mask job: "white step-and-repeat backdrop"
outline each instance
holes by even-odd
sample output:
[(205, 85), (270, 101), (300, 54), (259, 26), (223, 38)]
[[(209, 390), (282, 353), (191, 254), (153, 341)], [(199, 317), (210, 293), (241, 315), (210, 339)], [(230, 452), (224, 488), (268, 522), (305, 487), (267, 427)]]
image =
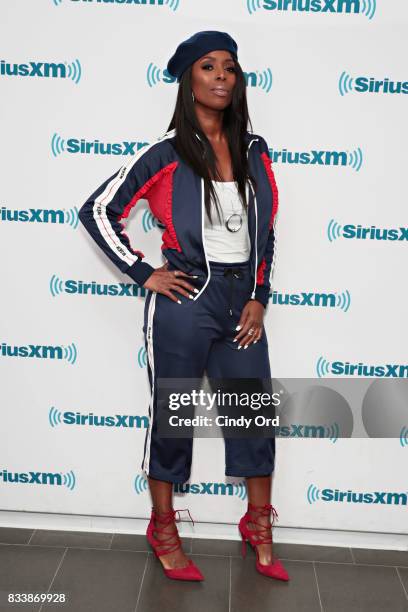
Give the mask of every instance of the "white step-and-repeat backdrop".
[[(0, 25), (1, 45), (0, 69), (1, 127), (0, 241), (2, 252), (0, 509), (147, 518), (151, 501), (141, 466), (148, 411), (149, 390), (142, 330), (145, 291), (130, 283), (98, 249), (78, 220), (78, 210), (88, 196), (132, 154), (167, 131), (178, 87), (164, 70), (178, 43), (200, 29), (227, 30), (239, 43), (239, 58), (247, 78), (249, 107), (254, 131), (263, 135), (269, 144), (280, 194), (277, 254), (271, 297), (265, 320), (274, 377), (346, 378), (348, 364), (360, 365), (352, 377), (407, 378), (407, 214), (406, 210), (408, 69), (407, 48), (408, 6), (404, 0), (110, 0), (25, 0), (2, 4)], [(278, 436), (272, 500), (279, 513), (279, 525), (408, 533), (408, 407), (398, 435), (378, 439), (362, 419), (353, 423), (354, 438), (309, 439), (299, 436)], [(194, 520), (222, 522), (239, 519), (247, 500), (243, 479), (224, 477), (224, 440), (195, 438), (191, 481), (175, 487), (175, 508), (189, 507)], [(126, 232), (152, 265), (161, 266), (161, 230), (143, 200), (131, 212)], [(384, 402), (384, 412), (393, 408)]]

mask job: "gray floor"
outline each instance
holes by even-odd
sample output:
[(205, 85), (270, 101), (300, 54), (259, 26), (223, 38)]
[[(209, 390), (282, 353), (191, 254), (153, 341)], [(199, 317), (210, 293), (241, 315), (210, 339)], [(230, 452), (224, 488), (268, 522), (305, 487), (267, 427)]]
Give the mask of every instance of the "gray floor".
[[(301, 611), (348, 612), (408, 612), (408, 552), (357, 549), (317, 546), (274, 544), (274, 554), (282, 560), (291, 578), (288, 584), (256, 573), (254, 552), (248, 545), (246, 560), (241, 559), (241, 542), (182, 538), (184, 550), (190, 554), (205, 576), (205, 582), (190, 583), (168, 579), (143, 536), (8, 528), (0, 528), (0, 611), (16, 609), (32, 612), (51, 610), (63, 610), (67, 612), (222, 612), (297, 612)], [(66, 603), (8, 603), (8, 593), (48, 593), (50, 598), (64, 592)]]

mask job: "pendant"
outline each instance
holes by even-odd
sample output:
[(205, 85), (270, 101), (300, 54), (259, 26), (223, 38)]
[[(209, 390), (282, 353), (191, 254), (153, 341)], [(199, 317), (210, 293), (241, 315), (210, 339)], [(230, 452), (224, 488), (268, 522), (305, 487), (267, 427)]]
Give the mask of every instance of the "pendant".
[(235, 232), (239, 231), (242, 226), (243, 221), (242, 220), (242, 215), (241, 215), (237, 213), (232, 213), (227, 219), (225, 223), (225, 224), (227, 228), (230, 232)]

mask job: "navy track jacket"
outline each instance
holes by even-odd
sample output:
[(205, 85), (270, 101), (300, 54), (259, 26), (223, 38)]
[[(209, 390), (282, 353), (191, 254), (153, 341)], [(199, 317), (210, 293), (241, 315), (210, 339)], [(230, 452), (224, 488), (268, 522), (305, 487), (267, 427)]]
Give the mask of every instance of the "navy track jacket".
[[(126, 218), (139, 199), (146, 199), (152, 213), (165, 228), (162, 235), (162, 253), (166, 259), (183, 272), (189, 274), (193, 266), (203, 270), (207, 280), (193, 299), (198, 300), (208, 283), (211, 273), (203, 239), (205, 207), (204, 196), (204, 180), (179, 157), (174, 146), (176, 129), (167, 132), (151, 144), (144, 147), (91, 194), (79, 211), (79, 219), (99, 246), (118, 268), (142, 287), (155, 268), (145, 261), (143, 252), (132, 249), (129, 238), (124, 231), (125, 227), (121, 220)], [(275, 236), (278, 207), (278, 192), (266, 141), (260, 136), (246, 131), (247, 154), (250, 171), (257, 181), (256, 193), (250, 184), (248, 208), (248, 227), (251, 243), (250, 257), (253, 286), (251, 297), (266, 306), (269, 300), (270, 284), (276, 252)]]

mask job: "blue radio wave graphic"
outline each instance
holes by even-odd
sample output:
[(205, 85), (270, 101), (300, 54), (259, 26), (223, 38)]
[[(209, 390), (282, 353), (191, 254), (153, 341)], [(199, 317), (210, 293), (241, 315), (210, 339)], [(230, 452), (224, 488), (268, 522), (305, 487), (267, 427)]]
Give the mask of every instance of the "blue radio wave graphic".
[(72, 79), (77, 85), (79, 81), (80, 81), (82, 73), (81, 65), (78, 59), (75, 59), (74, 61), (69, 64), (66, 61), (65, 64), (68, 64), (68, 78)]
[(155, 217), (154, 216), (149, 210), (145, 210), (142, 217), (142, 226), (145, 233), (146, 233), (152, 230), (153, 228), (157, 226), (157, 222)]
[(75, 205), (73, 208), (69, 209), (64, 213), (65, 217), (65, 223), (69, 225), (74, 229), (77, 229), (79, 222), (79, 213), (78, 209)]
[(408, 428), (407, 426), (403, 426), (400, 433), (400, 444), (403, 448), (407, 446), (408, 446)]
[(343, 71), (340, 76), (338, 85), (340, 94), (343, 96), (353, 90), (353, 79), (347, 72)]
[(336, 306), (341, 309), (345, 312), (347, 312), (350, 306), (351, 301), (350, 296), (350, 294), (348, 290), (345, 291), (341, 293), (337, 293), (336, 300)]
[(321, 356), (318, 360), (316, 366), (316, 370), (318, 378), (319, 377), (323, 377), (330, 373), (330, 362), (326, 360)]
[(376, 10), (376, 0), (362, 0), (362, 13), (364, 14), (371, 20), (375, 14)]
[(143, 493), (147, 491), (148, 485), (147, 479), (140, 475), (135, 476), (134, 487), (137, 494), (139, 494)]
[(247, 496), (247, 490), (243, 480), (242, 482), (236, 483), (233, 484), (234, 495), (238, 496), (241, 500), (245, 500)]
[(363, 159), (362, 149), (359, 147), (353, 151), (348, 153), (348, 165), (350, 165), (354, 170), (359, 171), (362, 165)]
[(64, 152), (65, 152), (65, 140), (62, 138), (56, 133), (55, 132), (51, 140), (51, 146), (52, 154), (56, 157)]
[(149, 210), (145, 210), (142, 217), (142, 226), (145, 233), (151, 231), (154, 227), (158, 227), (162, 229), (165, 229), (165, 227)]
[(75, 487), (76, 485), (76, 480), (74, 472), (71, 469), (71, 471), (63, 475), (63, 484), (72, 491)]
[(54, 407), (51, 407), (49, 411), (49, 422), (52, 427), (55, 427), (62, 423), (62, 413)]
[(269, 93), (271, 89), (273, 80), (271, 68), (268, 68), (261, 72), (260, 71), (256, 71), (259, 76), (259, 82), (257, 78), (258, 86), (262, 89), (267, 93)]
[(314, 484), (310, 484), (307, 490), (306, 497), (307, 495), (307, 501), (311, 504), (319, 500), (320, 498), (320, 491), (318, 487), (317, 488)]
[(51, 294), (54, 297), (58, 295), (63, 292), (63, 288), (64, 284), (62, 280), (54, 274), (53, 274), (50, 280), (50, 284), (49, 285)]
[(338, 440), (339, 436), (339, 427), (338, 423), (334, 423), (334, 424), (327, 428), (328, 437), (332, 443), (334, 443)]
[(171, 10), (176, 11), (178, 8), (180, 0), (166, 0), (165, 2), (166, 6), (167, 4)]
[(338, 223), (333, 219), (331, 219), (328, 225), (327, 230), (327, 235), (330, 242), (332, 242), (337, 239), (341, 237), (342, 225)]
[(246, 0), (247, 8), (248, 11), (251, 16), (254, 12), (255, 12), (261, 8), (261, 0)]
[(161, 81), (161, 69), (156, 66), (155, 64), (151, 63), (148, 65), (147, 72), (147, 80), (149, 87), (152, 87)]
[(77, 356), (77, 351), (76, 347), (74, 343), (70, 343), (72, 344), (66, 347), (63, 347), (64, 354), (64, 358), (72, 365), (76, 362)]
[(142, 368), (147, 366), (147, 352), (144, 346), (140, 348), (138, 352), (138, 366)]
[(59, 6), (62, 2), (62, 0), (53, 0), (53, 4), (56, 6)]

